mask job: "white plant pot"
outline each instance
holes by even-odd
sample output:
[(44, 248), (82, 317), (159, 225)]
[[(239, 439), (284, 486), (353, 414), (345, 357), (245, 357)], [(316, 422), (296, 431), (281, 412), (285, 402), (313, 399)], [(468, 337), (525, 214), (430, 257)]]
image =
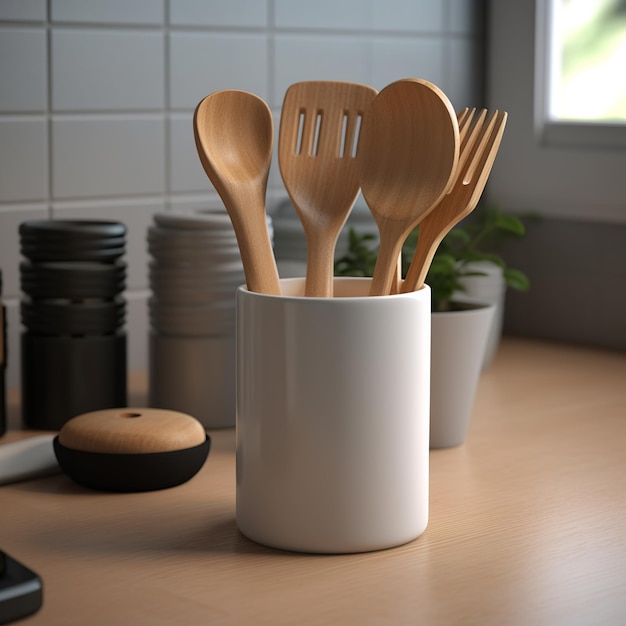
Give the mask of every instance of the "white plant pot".
[(466, 291), (462, 293), (461, 297), (465, 296), (480, 301), (493, 303), (495, 308), (482, 366), (483, 371), (491, 364), (497, 351), (502, 333), (504, 314), (506, 290), (506, 285), (502, 268), (490, 262), (475, 262), (467, 267), (472, 271), (481, 272), (485, 275), (463, 277), (459, 282), (465, 287)]
[(496, 307), (493, 303), (468, 302), (464, 303), (468, 308), (462, 310), (433, 313), (431, 323), (431, 395), (430, 424), (430, 448), (445, 448), (460, 445), (465, 441), (490, 330)]

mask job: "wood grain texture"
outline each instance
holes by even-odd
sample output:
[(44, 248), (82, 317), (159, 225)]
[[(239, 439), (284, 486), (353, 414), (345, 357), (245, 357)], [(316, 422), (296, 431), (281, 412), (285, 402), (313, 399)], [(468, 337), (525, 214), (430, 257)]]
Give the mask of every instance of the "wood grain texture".
[(191, 416), (179, 412), (161, 409), (145, 408), (126, 408), (122, 409), (108, 409), (90, 412), (71, 419), (60, 429), (59, 442), (65, 447), (80, 451), (102, 453), (137, 454), (172, 451), (193, 447), (201, 444), (205, 441), (206, 435), (204, 428), (200, 422)]
[[(505, 339), (492, 366), (481, 377), (467, 441), (462, 447), (431, 452), (430, 526), (419, 539), (395, 549), (352, 556), (314, 556), (267, 549), (245, 539), (235, 528), (235, 435), (232, 430), (212, 431), (213, 449), (204, 467), (191, 481), (168, 491), (137, 494), (102, 494), (81, 489), (63, 475), (0, 487), (0, 546), (40, 574), (44, 582), (44, 607), (27, 622), (35, 626), (183, 625), (272, 626), (280, 625), (439, 626), (615, 626), (626, 623), (626, 494), (624, 490), (626, 423), (626, 355), (555, 344)], [(31, 435), (13, 430), (2, 441)]]
[(461, 149), (459, 162), (452, 187), (420, 222), (418, 241), (414, 254), (401, 290), (403, 292), (415, 291), (422, 288), (437, 248), (445, 236), (452, 228), (471, 213), (478, 203), (488, 179), (500, 145), (507, 119), (507, 113), (496, 111), (488, 119), (484, 110), (472, 126), (469, 114), (464, 115), (460, 123), (462, 132)]
[(239, 246), (248, 288), (252, 291), (276, 295), (280, 294), (278, 274), (266, 221), (265, 198), (272, 153), (274, 135), (272, 114), (266, 103), (252, 93), (235, 90), (225, 90), (210, 94), (199, 103), (195, 111), (193, 122), (194, 136), (200, 160), (206, 173), (220, 196), (230, 216)]
[(380, 245), (370, 295), (385, 295), (390, 292), (398, 257), (405, 239), (418, 222), (429, 213), (448, 188), (456, 168), (459, 156), (459, 131), (456, 115), (449, 100), (441, 90), (430, 82), (417, 79), (405, 79), (386, 86), (374, 99), (363, 120), (357, 158), (358, 173), (363, 195), (377, 224), (380, 234)]
[(338, 236), (348, 217), (360, 190), (356, 167), (355, 149), (357, 144), (361, 119), (377, 93), (375, 89), (366, 85), (336, 81), (307, 81), (292, 84), (286, 92), (281, 111), (278, 158), (283, 182), (302, 223), (307, 241), (307, 268), (305, 296), (332, 297), (334, 253)]

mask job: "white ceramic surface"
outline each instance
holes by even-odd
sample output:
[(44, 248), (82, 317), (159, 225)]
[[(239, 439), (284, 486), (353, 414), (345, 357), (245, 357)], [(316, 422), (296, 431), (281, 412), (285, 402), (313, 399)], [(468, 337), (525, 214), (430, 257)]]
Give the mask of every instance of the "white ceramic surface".
[(506, 291), (507, 287), (502, 268), (490, 262), (477, 262), (468, 265), (468, 270), (480, 272), (484, 275), (467, 276), (460, 279), (460, 283), (465, 287), (465, 294), (469, 297), (486, 302), (490, 302), (496, 305), (488, 339), (482, 366), (484, 370), (490, 365), (495, 357), (501, 339), (504, 316)]
[(384, 297), (367, 297), (370, 279), (335, 278), (335, 298), (303, 298), (304, 278), (281, 280), (283, 296), (270, 296), (250, 292), (241, 286), (237, 293), (237, 525), (248, 538), (269, 546), (298, 551), (324, 553), (349, 553), (387, 548), (413, 540), (425, 530), (428, 518), (429, 428), (430, 290)]
[(496, 306), (491, 303), (475, 303), (471, 310), (432, 313), (431, 391), (430, 448), (446, 448), (460, 445), (465, 441), (474, 403), (474, 399), (480, 375), (490, 329)]

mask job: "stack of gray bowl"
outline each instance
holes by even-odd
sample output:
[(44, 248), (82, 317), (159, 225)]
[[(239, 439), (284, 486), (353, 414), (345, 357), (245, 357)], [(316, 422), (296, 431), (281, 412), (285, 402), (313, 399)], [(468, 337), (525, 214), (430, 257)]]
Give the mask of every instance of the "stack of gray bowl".
[(158, 213), (148, 231), (148, 249), (150, 254), (149, 279), (152, 295), (149, 301), (150, 334), (149, 349), (149, 397), (151, 406), (181, 411), (194, 416), (207, 428), (233, 427), (235, 422), (235, 295), (237, 287), (245, 282), (239, 249), (230, 219), (223, 209), (187, 213)]

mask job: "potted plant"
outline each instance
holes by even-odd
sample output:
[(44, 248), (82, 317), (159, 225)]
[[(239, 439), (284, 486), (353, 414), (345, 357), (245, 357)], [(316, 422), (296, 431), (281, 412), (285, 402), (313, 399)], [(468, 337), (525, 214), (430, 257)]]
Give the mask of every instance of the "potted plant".
[[(491, 208), (485, 209), (472, 221), (467, 220), (447, 234), (434, 256), (426, 281), (431, 289), (432, 301), (431, 342), (431, 448), (449, 447), (461, 444), (465, 440), (475, 394), (496, 309), (495, 302), (482, 301), (469, 297), (464, 281), (476, 277), (488, 276), (488, 270), (496, 267), (508, 286), (522, 290), (528, 289), (528, 280), (522, 272), (508, 267), (502, 257), (486, 247), (496, 235), (507, 233), (517, 236), (524, 235), (524, 226), (520, 219)], [(372, 234), (359, 235), (350, 230), (348, 253), (337, 260), (335, 268), (336, 275), (372, 276), (377, 256), (375, 245), (376, 236)], [(418, 227), (408, 238), (403, 248), (402, 263), (405, 274), (413, 254), (419, 233)]]
[(494, 303), (496, 307), (488, 339), (482, 366), (484, 370), (491, 364), (498, 347), (502, 331), (504, 313), (505, 295), (508, 288), (525, 292), (529, 287), (529, 281), (524, 273), (516, 269), (508, 267), (500, 253), (502, 246), (508, 239), (522, 237), (525, 233), (525, 225), (521, 218), (504, 213), (496, 205), (480, 204), (466, 224), (451, 233), (444, 243), (440, 252), (440, 258), (447, 257), (448, 263), (452, 257), (460, 265), (463, 272), (458, 279), (461, 289), (452, 298), (466, 295), (475, 299)]

